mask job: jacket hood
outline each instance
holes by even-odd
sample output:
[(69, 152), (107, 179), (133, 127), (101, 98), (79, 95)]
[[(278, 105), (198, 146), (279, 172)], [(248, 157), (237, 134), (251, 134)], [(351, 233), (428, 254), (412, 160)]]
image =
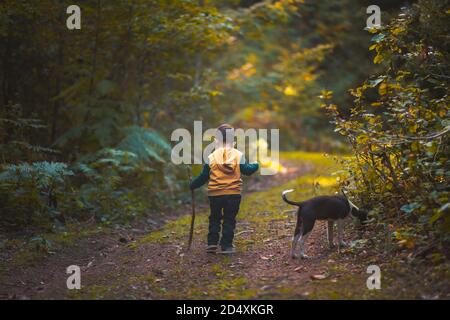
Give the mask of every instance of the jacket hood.
[(220, 170), (225, 173), (230, 173), (234, 172), (236, 167), (238, 164), (238, 153), (236, 149), (222, 147), (214, 151), (212, 155), (215, 163), (219, 169)]

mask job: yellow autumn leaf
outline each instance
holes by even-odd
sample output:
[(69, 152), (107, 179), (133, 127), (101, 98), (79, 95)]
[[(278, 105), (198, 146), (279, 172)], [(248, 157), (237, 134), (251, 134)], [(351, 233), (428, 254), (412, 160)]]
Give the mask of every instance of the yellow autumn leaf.
[(405, 28), (401, 27), (397, 27), (392, 30), (392, 34), (397, 35), (405, 31)]
[(357, 142), (357, 143), (362, 144), (366, 143), (369, 139), (366, 135), (361, 135), (356, 138)]
[(411, 133), (416, 133), (418, 128), (418, 127), (417, 123), (413, 123), (409, 125), (408, 130)]
[(303, 80), (306, 81), (310, 81), (314, 80), (314, 76), (310, 73), (307, 73), (303, 74)]
[(210, 91), (210, 95), (213, 97), (220, 95), (222, 95), (222, 92), (214, 90), (212, 91)]
[(378, 64), (382, 62), (383, 60), (383, 56), (381, 54), (377, 54), (374, 59), (373, 62), (376, 64)]
[(322, 94), (318, 97), (321, 99), (327, 100), (332, 99), (333, 92), (328, 90), (322, 90), (321, 93)]
[(371, 143), (370, 148), (372, 152), (377, 152), (381, 150), (380, 146), (373, 144), (372, 145)]
[(413, 249), (415, 246), (415, 244), (413, 240), (411, 239), (402, 239), (404, 240), (400, 240), (398, 243), (401, 247), (405, 247), (409, 249)]
[(296, 89), (289, 85), (290, 86), (287, 86), (284, 90), (284, 94), (288, 96), (297, 96), (298, 94)]
[(387, 86), (385, 82), (382, 82), (379, 87), (379, 94), (382, 96), (387, 94)]
[(273, 8), (279, 10), (283, 9), (283, 3), (280, 1), (277, 2), (272, 5)]

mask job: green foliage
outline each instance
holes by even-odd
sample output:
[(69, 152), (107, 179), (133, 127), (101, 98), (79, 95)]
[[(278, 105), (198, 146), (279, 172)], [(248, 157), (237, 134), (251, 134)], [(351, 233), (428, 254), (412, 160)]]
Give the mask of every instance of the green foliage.
[[(390, 222), (406, 221), (415, 225), (417, 233), (425, 233), (430, 231), (450, 233), (450, 217), (448, 213), (450, 172), (449, 147), (450, 115), (448, 90), (449, 86), (449, 76), (445, 73), (449, 68), (448, 59), (449, 51), (447, 19), (448, 1), (422, 0), (411, 8), (405, 8), (398, 18), (392, 20), (390, 24), (378, 31), (374, 29), (373, 44), (369, 49), (377, 51), (373, 62), (382, 65), (383, 70), (379, 75), (373, 76), (361, 86), (351, 91), (355, 98), (354, 105), (348, 118), (342, 115), (336, 105), (330, 104), (325, 106), (332, 117), (337, 131), (348, 138), (355, 151), (355, 157), (345, 162), (348, 172), (345, 182), (350, 190), (365, 204), (381, 214), (378, 218)], [(433, 20), (433, 33), (430, 32), (430, 20)]]
[(163, 137), (155, 131), (136, 126), (133, 127), (125, 128), (126, 137), (118, 144), (117, 148), (131, 153), (136, 156), (133, 158), (137, 161), (146, 162), (165, 162), (164, 159), (168, 159), (171, 151), (171, 147)]
[(35, 117), (25, 117), (23, 109), (20, 105), (15, 105), (9, 104), (0, 109), (0, 151), (2, 163), (7, 163), (14, 160), (27, 160), (39, 159), (46, 155), (58, 153), (56, 150), (38, 145), (33, 141), (38, 141), (39, 135), (37, 136), (46, 127), (41, 120)]
[[(65, 217), (80, 218), (93, 215), (106, 222), (129, 218), (153, 210), (166, 200), (171, 199), (187, 177), (170, 163), (170, 146), (165, 137), (175, 128), (189, 126), (200, 114), (204, 120), (216, 117), (209, 104), (212, 94), (208, 77), (212, 72), (208, 67), (234, 28), (234, 22), (209, 2), (143, 0), (85, 1), (82, 6), (82, 32), (68, 32), (64, 22), (66, 8), (73, 3), (66, 1), (43, 1), (26, 3), (8, 0), (0, 2), (0, 52), (0, 145), (3, 177), (11, 173), (8, 165), (35, 168), (37, 161), (48, 160), (66, 162), (75, 173), (61, 189), (70, 188), (68, 192), (54, 195), (59, 199), (56, 211), (62, 211)], [(24, 216), (32, 217), (34, 212), (47, 210), (38, 182), (30, 179), (19, 180), (29, 188), (23, 193), (19, 185), (4, 181), (4, 213), (20, 209)], [(187, 116), (185, 110), (196, 110)]]
[(0, 174), (0, 197), (2, 205), (2, 218), (12, 222), (16, 219), (19, 221), (30, 221), (34, 215), (40, 215), (46, 213), (55, 213), (51, 210), (56, 209), (57, 203), (57, 199), (65, 196), (68, 184), (66, 180), (74, 174), (64, 163), (52, 162), (35, 162), (31, 164), (23, 163), (16, 165), (8, 165), (3, 168)]
[[(163, 200), (173, 197), (175, 191), (179, 189), (179, 182), (175, 177), (179, 169), (167, 164), (170, 156), (170, 147), (163, 137), (153, 131), (140, 127), (135, 126), (124, 129), (126, 135), (115, 148), (106, 148), (99, 151), (94, 155), (86, 158), (87, 163), (78, 162), (73, 168), (83, 179), (78, 183), (79, 189), (74, 201), (78, 210), (91, 212), (101, 221), (106, 223), (117, 222), (130, 222), (134, 217), (147, 213), (149, 209), (161, 205)], [(167, 190), (166, 195), (161, 195), (160, 190)]]
[[(115, 148), (105, 148), (92, 155), (87, 155), (81, 160), (85, 162), (76, 162), (69, 170), (67, 164), (56, 162), (36, 162), (4, 165), (0, 172), (0, 193), (5, 219), (13, 223), (29, 223), (36, 218), (53, 219), (78, 219), (87, 214), (92, 215), (104, 223), (119, 222), (130, 222), (134, 217), (148, 212), (148, 207), (157, 207), (164, 200), (173, 196), (180, 182), (175, 177), (179, 170), (167, 164), (170, 154), (170, 146), (165, 139), (154, 131), (140, 127), (134, 126), (123, 129), (124, 137)], [(163, 197), (159, 192), (162, 188), (168, 191)]]
[[(334, 93), (332, 101), (346, 110), (352, 102), (352, 96), (348, 94), (348, 89), (355, 86), (366, 78), (377, 67), (370, 64), (370, 55), (367, 51), (367, 44), (370, 39), (370, 34), (364, 30), (364, 25), (367, 18), (366, 9), (369, 4), (365, 1), (350, 0), (330, 1), (319, 1), (305, 0), (300, 9), (301, 18), (294, 27), (300, 34), (302, 43), (309, 48), (318, 44), (331, 44), (332, 48), (320, 68), (321, 76), (317, 79), (319, 86), (327, 89)], [(388, 3), (377, 3), (382, 9), (383, 22), (389, 20)], [(398, 8), (404, 4), (400, 1), (390, 0), (389, 5), (397, 3)]]
[[(320, 75), (319, 70), (327, 53), (331, 52), (332, 44), (326, 42), (318, 43), (308, 43), (303, 40), (300, 24), (304, 1), (262, 1), (246, 9), (236, 9), (230, 14), (239, 26), (239, 32), (230, 37), (225, 53), (218, 63), (220, 68), (215, 80), (215, 85), (219, 93), (214, 99), (217, 110), (227, 113), (226, 121), (231, 122), (241, 127), (266, 128), (284, 128), (284, 135), (281, 142), (283, 147), (308, 147), (308, 138), (326, 130), (320, 125), (322, 116), (316, 97), (320, 91), (317, 80)], [(297, 139), (300, 133), (302, 139)]]

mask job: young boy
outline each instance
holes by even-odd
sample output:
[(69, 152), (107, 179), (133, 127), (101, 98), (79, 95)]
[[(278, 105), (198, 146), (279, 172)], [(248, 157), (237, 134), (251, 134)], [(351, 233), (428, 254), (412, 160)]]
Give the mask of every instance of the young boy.
[[(221, 248), (220, 253), (228, 254), (236, 252), (233, 246), (234, 233), (236, 222), (236, 216), (239, 210), (241, 199), (241, 189), (242, 183), (241, 174), (250, 175), (257, 171), (259, 167), (258, 163), (245, 164), (245, 159), (242, 153), (234, 148), (234, 128), (227, 124), (223, 124), (217, 128), (215, 140), (216, 142), (216, 148), (214, 152), (209, 155), (208, 160), (199, 176), (193, 179), (190, 185), (191, 189), (199, 188), (209, 180), (208, 187), (208, 195), (210, 203), (209, 230), (207, 241), (208, 244), (206, 250), (209, 253), (217, 253), (219, 244)], [(222, 236), (219, 243), (219, 234), (221, 226), (222, 221)]]

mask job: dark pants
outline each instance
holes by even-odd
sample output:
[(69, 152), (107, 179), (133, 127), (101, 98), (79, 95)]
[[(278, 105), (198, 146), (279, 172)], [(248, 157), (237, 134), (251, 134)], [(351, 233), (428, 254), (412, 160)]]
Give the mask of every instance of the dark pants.
[(233, 242), (235, 226), (236, 224), (236, 216), (239, 210), (241, 199), (241, 195), (237, 194), (232, 195), (210, 196), (209, 199), (211, 212), (209, 218), (209, 222), (208, 245), (217, 245), (219, 242), (219, 235), (221, 228), (221, 221), (222, 223), (222, 236), (220, 240), (220, 246), (224, 249), (231, 247)]

